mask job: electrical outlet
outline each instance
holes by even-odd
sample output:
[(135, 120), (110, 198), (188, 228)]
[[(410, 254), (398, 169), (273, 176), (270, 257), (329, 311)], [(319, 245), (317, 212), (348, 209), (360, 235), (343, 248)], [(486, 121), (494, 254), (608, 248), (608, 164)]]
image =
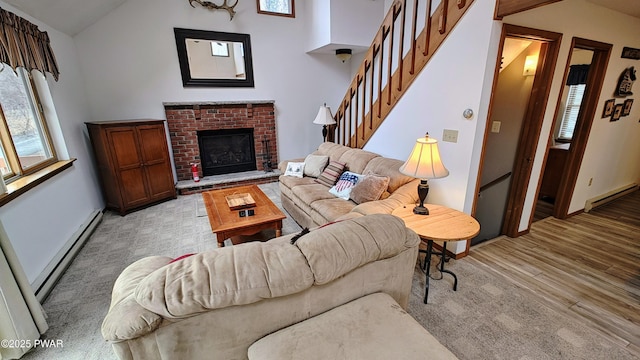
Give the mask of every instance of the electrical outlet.
[(443, 137), (442, 140), (445, 141), (455, 143), (457, 143), (458, 133), (458, 132), (459, 131), (455, 130), (444, 129), (443, 133)]
[(491, 131), (493, 133), (498, 133), (500, 132), (501, 122), (499, 121), (494, 121), (492, 122)]

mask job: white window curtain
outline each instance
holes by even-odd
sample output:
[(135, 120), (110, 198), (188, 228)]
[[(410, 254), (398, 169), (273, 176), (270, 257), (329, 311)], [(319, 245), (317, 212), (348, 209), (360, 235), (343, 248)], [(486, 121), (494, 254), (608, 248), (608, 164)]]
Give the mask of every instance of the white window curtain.
[[(33, 346), (36, 339), (48, 329), (43, 309), (36, 298), (25, 274), (10, 243), (7, 235), (0, 221), (0, 340), (21, 341), (17, 344), (29, 344)], [(31, 348), (23, 346), (0, 346), (0, 359), (18, 359)]]

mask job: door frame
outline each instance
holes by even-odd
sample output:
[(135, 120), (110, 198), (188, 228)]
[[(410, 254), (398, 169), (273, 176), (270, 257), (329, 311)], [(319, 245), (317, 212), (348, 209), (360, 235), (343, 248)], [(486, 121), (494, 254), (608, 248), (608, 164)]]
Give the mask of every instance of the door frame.
[[(559, 184), (553, 212), (553, 216), (560, 219), (565, 219), (570, 216), (569, 209), (574, 190), (593, 122), (596, 115), (596, 110), (602, 89), (612, 48), (611, 44), (599, 42), (582, 38), (573, 37), (570, 52), (577, 48), (593, 51), (593, 56), (581, 105), (576, 122), (572, 139), (567, 156), (564, 173)], [(560, 100), (563, 95), (564, 85), (559, 94), (558, 102), (554, 116), (553, 129), (555, 128), (559, 112), (562, 111)], [(569, 55), (566, 66), (562, 84), (565, 84), (569, 72), (571, 57)], [(553, 139), (554, 132), (550, 132), (547, 151)], [(533, 217), (529, 221), (530, 227)]]
[[(512, 37), (542, 42), (539, 58), (531, 94), (526, 109), (520, 136), (520, 144), (517, 149), (512, 178), (503, 222), (502, 233), (514, 238), (520, 235), (518, 229), (526, 196), (526, 191), (531, 175), (534, 157), (543, 122), (561, 42), (562, 34), (558, 33), (508, 24), (503, 24), (492, 88), (492, 92), (487, 119), (491, 119), (493, 108), (495, 92), (497, 87), (504, 43), (507, 37)], [(483, 168), (486, 144), (490, 131), (491, 124), (489, 120), (486, 123), (481, 158), (476, 186), (476, 194), (479, 190), (481, 174)], [(473, 211), (475, 212), (476, 198)]]

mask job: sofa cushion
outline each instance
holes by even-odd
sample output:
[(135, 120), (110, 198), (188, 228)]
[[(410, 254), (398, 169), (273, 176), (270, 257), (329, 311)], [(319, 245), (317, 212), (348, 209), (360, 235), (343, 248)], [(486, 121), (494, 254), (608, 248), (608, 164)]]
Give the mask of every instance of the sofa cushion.
[(353, 212), (357, 212), (363, 215), (376, 214), (391, 214), (394, 210), (400, 206), (408, 204), (414, 204), (418, 201), (417, 190), (417, 186), (420, 181), (419, 179), (414, 179), (413, 181), (402, 186), (387, 198), (382, 200), (367, 202), (358, 205), (352, 209)]
[[(338, 218), (351, 211), (356, 205), (355, 203), (351, 201), (333, 197), (331, 194), (331, 199), (318, 200), (309, 205), (310, 209), (308, 213), (316, 224), (324, 224), (328, 222), (334, 221)], [(306, 205), (300, 207), (306, 210)]]
[(349, 200), (351, 191), (353, 188), (364, 176), (359, 174), (354, 173), (349, 171), (345, 171), (340, 177), (334, 186), (329, 189), (329, 193), (337, 197), (345, 200)]
[(304, 176), (310, 176), (316, 178), (323, 172), (329, 161), (329, 156), (325, 155), (318, 155), (310, 154), (305, 158), (304, 165), (305, 163), (304, 170)]
[(328, 142), (323, 142), (313, 154), (318, 155), (327, 155), (330, 157), (330, 161), (338, 161), (344, 152), (348, 151), (351, 148), (336, 143)]
[(337, 182), (345, 167), (345, 164), (337, 161), (331, 161), (315, 181), (326, 186), (331, 187)]
[(359, 204), (380, 199), (382, 195), (387, 189), (389, 181), (389, 177), (375, 174), (366, 174), (353, 188), (350, 195), (350, 199)]
[(389, 258), (412, 246), (416, 246), (416, 242), (405, 244), (407, 228), (402, 220), (394, 216), (385, 214), (377, 214), (369, 216), (356, 218), (349, 221), (338, 222), (309, 233), (298, 240), (295, 244), (306, 258), (315, 279), (314, 283), (318, 285), (326, 284), (347, 273), (370, 262), (383, 259)]
[(212, 309), (253, 303), (265, 299), (293, 294), (312, 286), (314, 279), (306, 260), (297, 247), (287, 244), (252, 242), (230, 247), (226, 247), (204, 252), (165, 266), (152, 273), (140, 282), (135, 291), (135, 299), (143, 307), (166, 318), (182, 318)]
[[(333, 199), (334, 197), (328, 190), (326, 186), (320, 184), (314, 183), (315, 184), (301, 185), (297, 186), (292, 189), (292, 193), (303, 203), (308, 206), (302, 206), (303, 208), (311, 210), (311, 206), (315, 201), (327, 199)], [(301, 205), (299, 201), (295, 203), (300, 206)]]
[(285, 176), (291, 176), (301, 178), (304, 176), (304, 171), (305, 163), (303, 162), (289, 162), (287, 165), (284, 175)]
[(287, 190), (292, 189), (297, 186), (302, 185), (316, 184), (315, 179), (308, 177), (299, 178), (295, 177), (281, 175), (279, 178), (279, 182), (287, 188)]
[(444, 346), (404, 310), (386, 293), (374, 293), (360, 298), (321, 314), (268, 335), (252, 344), (248, 350), (248, 359), (255, 360), (305, 359), (307, 360), (320, 359), (346, 360), (351, 359), (407, 359), (424, 359), (441, 360), (458, 358)]
[(349, 149), (342, 154), (339, 161), (346, 164), (346, 170), (360, 174), (364, 173), (365, 167), (373, 158), (380, 157), (380, 155), (360, 149)]
[(386, 176), (390, 179), (388, 187), (388, 192), (391, 193), (395, 192), (398, 188), (405, 184), (414, 180), (414, 178), (400, 173), (399, 169), (404, 162), (400, 160), (393, 159), (382, 157), (372, 158), (367, 165), (363, 173), (371, 172), (382, 176)]

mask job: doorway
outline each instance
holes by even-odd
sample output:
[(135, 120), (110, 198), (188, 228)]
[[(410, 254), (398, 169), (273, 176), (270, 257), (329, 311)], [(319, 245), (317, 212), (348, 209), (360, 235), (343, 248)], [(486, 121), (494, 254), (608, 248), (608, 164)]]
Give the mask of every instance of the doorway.
[[(568, 60), (563, 81), (564, 86), (561, 92), (555, 113), (553, 129), (559, 127), (560, 139), (564, 124), (569, 112), (577, 112), (575, 116), (574, 128), (566, 132), (565, 139), (571, 134), (570, 144), (566, 150), (566, 159), (559, 173), (556, 196), (553, 208), (553, 217), (564, 219), (570, 216), (569, 210), (571, 201), (592, 125), (593, 121), (596, 116), (595, 112), (601, 92), (612, 47), (610, 44), (579, 38), (572, 38), (571, 55)], [(554, 165), (549, 163), (551, 156), (551, 149), (554, 145), (555, 133), (551, 133), (550, 136), (543, 174), (547, 172), (546, 168)], [(571, 110), (571, 96), (579, 93), (580, 84), (583, 88), (582, 100), (574, 103)], [(590, 58), (590, 64), (579, 64), (586, 61)]]
[(573, 48), (569, 57), (569, 71), (559, 99), (559, 105), (550, 141), (550, 145), (546, 153), (544, 169), (534, 212), (533, 222), (541, 220), (554, 215), (556, 200), (559, 195), (558, 191), (561, 181), (565, 176), (565, 168), (580, 111), (584, 97), (588, 78), (588, 73), (593, 59), (594, 51), (587, 49)]
[(481, 225), (481, 233), (471, 241), (471, 246), (503, 234), (516, 237), (521, 215), (537, 143), (549, 94), (551, 81), (558, 54), (561, 34), (504, 24), (498, 57), (499, 61), (496, 69), (483, 148), (478, 187), (478, 197), (476, 202), (474, 215)]

